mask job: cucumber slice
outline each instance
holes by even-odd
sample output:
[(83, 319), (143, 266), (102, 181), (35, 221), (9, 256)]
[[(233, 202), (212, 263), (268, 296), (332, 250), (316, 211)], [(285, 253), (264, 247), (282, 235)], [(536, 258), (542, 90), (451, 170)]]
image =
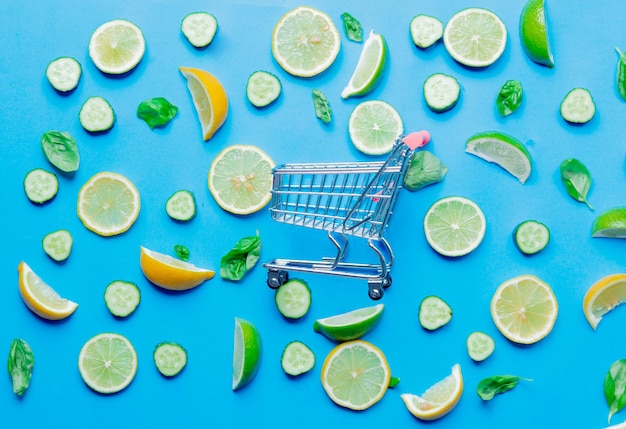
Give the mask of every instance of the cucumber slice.
[(140, 303), (141, 297), (140, 291), (136, 284), (125, 281), (117, 280), (108, 284), (105, 290), (104, 297), (105, 303), (111, 314), (117, 317), (126, 317), (134, 311)]
[(173, 219), (179, 221), (188, 221), (194, 218), (196, 214), (196, 201), (193, 193), (187, 190), (178, 190), (167, 200), (165, 209), (167, 214)]
[(584, 88), (574, 88), (566, 95), (560, 106), (560, 112), (563, 119), (570, 123), (582, 124), (590, 121), (595, 114), (596, 107), (590, 92)]
[(282, 284), (276, 291), (275, 296), (275, 302), (279, 311), (285, 318), (292, 319), (298, 319), (304, 316), (309, 310), (311, 303), (311, 292), (306, 282), (299, 279), (292, 279)]
[(197, 48), (203, 48), (211, 44), (214, 38), (218, 28), (218, 23), (216, 18), (211, 14), (207, 12), (193, 12), (184, 17), (181, 23), (181, 31), (191, 45)]
[(187, 352), (185, 348), (179, 344), (174, 342), (161, 342), (155, 346), (153, 356), (156, 368), (161, 374), (167, 377), (172, 377), (180, 373), (187, 363)]
[(85, 130), (92, 133), (105, 131), (113, 127), (115, 116), (113, 109), (107, 100), (98, 96), (92, 96), (85, 101), (80, 110), (79, 115), (80, 123)]
[(75, 58), (69, 57), (59, 57), (49, 63), (46, 69), (46, 77), (54, 89), (60, 92), (68, 92), (74, 90), (78, 85), (82, 72), (82, 68), (79, 62)]
[(66, 230), (58, 230), (45, 235), (42, 241), (43, 250), (49, 257), (58, 262), (61, 262), (65, 260), (69, 257), (73, 243), (73, 239), (71, 233)]
[(410, 23), (410, 34), (414, 44), (420, 48), (425, 49), (433, 45), (443, 37), (443, 23), (438, 19), (431, 16), (421, 14), (414, 17)]
[(432, 112), (441, 113), (450, 110), (457, 104), (460, 94), (460, 86), (456, 78), (442, 73), (436, 73), (429, 76), (424, 83), (424, 97), (427, 105)]
[(515, 245), (521, 252), (528, 255), (537, 253), (545, 248), (549, 242), (550, 238), (550, 232), (547, 226), (537, 221), (529, 220), (523, 222), (516, 226), (513, 233)]
[(26, 196), (32, 202), (38, 204), (42, 204), (51, 200), (55, 197), (58, 192), (59, 185), (57, 176), (53, 173), (40, 168), (36, 168), (28, 172), (25, 177), (23, 183)]
[(435, 330), (447, 324), (452, 319), (452, 311), (449, 305), (442, 299), (436, 296), (428, 296), (421, 301), (418, 317), (421, 325), (424, 329), (431, 330)]
[(469, 355), (471, 359), (477, 362), (483, 361), (493, 353), (495, 349), (495, 343), (492, 337), (485, 333), (477, 331), (474, 331), (468, 337), (466, 343)]
[(284, 349), (281, 359), (281, 365), (284, 372), (288, 375), (294, 377), (305, 373), (311, 370), (315, 364), (315, 356), (313, 351), (305, 344), (300, 341), (292, 341)]
[(247, 82), (246, 91), (247, 97), (251, 104), (259, 108), (266, 107), (275, 101), (280, 95), (282, 88), (279, 78), (268, 72), (260, 70), (252, 73), (249, 77)]

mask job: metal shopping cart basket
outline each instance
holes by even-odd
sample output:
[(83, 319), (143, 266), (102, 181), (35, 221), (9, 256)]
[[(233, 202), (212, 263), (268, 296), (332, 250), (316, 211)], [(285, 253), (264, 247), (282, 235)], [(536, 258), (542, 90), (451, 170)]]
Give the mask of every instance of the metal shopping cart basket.
[[(289, 271), (318, 273), (364, 279), (368, 281), (369, 295), (372, 299), (381, 299), (385, 288), (391, 284), (390, 271), (394, 258), (391, 247), (383, 235), (389, 223), (395, 203), (404, 181), (413, 152), (428, 142), (431, 136), (425, 131), (398, 137), (387, 160), (376, 162), (329, 163), (295, 163), (276, 166), (273, 170), (272, 198), (270, 208), (272, 218), (279, 222), (327, 231), (328, 236), (336, 248), (337, 254), (333, 257), (325, 257), (317, 261), (309, 260), (275, 259), (262, 265), (268, 270), (267, 284), (272, 288), (278, 288), (287, 280)], [(378, 263), (357, 263), (344, 261), (348, 243), (348, 235), (363, 238), (378, 257)]]

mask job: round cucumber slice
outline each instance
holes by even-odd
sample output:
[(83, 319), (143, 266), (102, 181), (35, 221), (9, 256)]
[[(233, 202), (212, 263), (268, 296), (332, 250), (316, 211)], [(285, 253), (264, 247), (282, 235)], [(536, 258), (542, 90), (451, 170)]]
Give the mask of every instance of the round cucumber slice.
[(431, 330), (435, 330), (447, 324), (452, 319), (452, 311), (449, 305), (442, 299), (436, 296), (428, 296), (421, 301), (418, 317), (421, 325), (424, 329)]
[(58, 262), (61, 262), (65, 260), (69, 257), (73, 243), (73, 239), (71, 233), (66, 230), (58, 230), (45, 235), (42, 241), (43, 250), (49, 257)]
[(193, 219), (196, 215), (196, 202), (193, 192), (186, 190), (177, 191), (167, 200), (165, 210), (169, 217), (175, 220), (183, 222)]
[(196, 48), (203, 48), (208, 46), (212, 43), (218, 28), (218, 23), (216, 18), (211, 14), (207, 12), (193, 12), (184, 17), (181, 23), (181, 31), (190, 44)]
[(82, 73), (82, 68), (79, 62), (74, 57), (59, 57), (49, 63), (46, 69), (46, 77), (53, 88), (58, 91), (63, 93), (72, 91), (77, 87)]
[(513, 235), (516, 247), (524, 254), (529, 255), (537, 253), (545, 248), (548, 244), (550, 240), (550, 232), (547, 226), (540, 222), (533, 220), (526, 220), (515, 227)]
[(275, 294), (275, 302), (279, 311), (285, 318), (292, 319), (298, 319), (304, 316), (309, 310), (311, 303), (311, 292), (306, 282), (299, 279), (292, 279), (280, 285)]
[(277, 100), (280, 95), (282, 88), (280, 80), (274, 75), (265, 71), (260, 70), (252, 73), (249, 77), (247, 82), (246, 91), (247, 98), (253, 106), (260, 108), (265, 107)]
[(32, 202), (36, 204), (43, 204), (53, 199), (58, 192), (59, 184), (57, 176), (55, 174), (40, 168), (36, 168), (28, 172), (25, 177), (23, 183), (26, 196)]
[(82, 127), (88, 132), (95, 133), (108, 130), (113, 127), (115, 119), (115, 114), (112, 107), (107, 100), (98, 96), (92, 96), (85, 101), (79, 112), (79, 120)]
[(300, 341), (292, 341), (284, 349), (281, 359), (281, 365), (284, 372), (288, 375), (294, 377), (305, 373), (313, 369), (315, 362), (315, 354), (307, 345)]
[(156, 345), (153, 354), (153, 358), (157, 369), (163, 376), (172, 377), (181, 372), (187, 363), (187, 350), (178, 343), (166, 341), (168, 342), (162, 342)]
[(476, 331), (469, 335), (466, 342), (469, 356), (473, 360), (477, 362), (483, 361), (493, 353), (495, 349), (495, 343), (492, 337), (485, 333)]
[(136, 309), (140, 302), (141, 298), (140, 290), (135, 283), (125, 281), (117, 280), (107, 285), (104, 295), (105, 304), (111, 313), (112, 314), (117, 317), (127, 317)]

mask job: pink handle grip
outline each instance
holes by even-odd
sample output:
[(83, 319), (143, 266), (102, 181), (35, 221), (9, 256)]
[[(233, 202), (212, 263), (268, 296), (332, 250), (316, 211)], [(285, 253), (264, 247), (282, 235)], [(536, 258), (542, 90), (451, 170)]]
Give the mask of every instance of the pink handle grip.
[(429, 142), (431, 137), (429, 131), (421, 130), (423, 131), (415, 132), (409, 134), (403, 138), (403, 142), (412, 150), (422, 147)]

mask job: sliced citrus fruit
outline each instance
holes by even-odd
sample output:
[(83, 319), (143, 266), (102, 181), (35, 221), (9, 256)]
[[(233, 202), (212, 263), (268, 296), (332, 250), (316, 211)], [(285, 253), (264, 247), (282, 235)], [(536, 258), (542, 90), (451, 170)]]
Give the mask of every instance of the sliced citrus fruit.
[(546, 21), (545, 4), (544, 0), (528, 0), (521, 12), (520, 19), (520, 37), (525, 52), (532, 61), (550, 68), (554, 67), (554, 61), (549, 39), (548, 28)]
[(453, 196), (440, 199), (433, 204), (426, 213), (424, 220), (424, 230), (427, 242), (436, 251), (442, 255), (450, 257), (456, 257), (465, 255), (473, 251), (483, 240), (486, 229), (486, 222), (483, 212), (477, 204), (465, 197)]
[(464, 385), (461, 369), (459, 364), (455, 364), (451, 370), (451, 374), (436, 383), (429, 388), (421, 395), (410, 394), (406, 393), (400, 396), (410, 413), (421, 420), (434, 420), (442, 417), (450, 412), (456, 405), (462, 396)]
[(120, 234), (128, 230), (137, 219), (140, 209), (140, 198), (138, 190), (128, 178), (119, 174), (111, 172), (100, 172), (91, 177), (81, 188), (78, 195), (77, 212), (78, 216), (86, 228), (102, 236), (110, 236)]
[(499, 286), (492, 298), (490, 309), (492, 317), (497, 328), (504, 336), (515, 343), (526, 344), (535, 343), (547, 336), (552, 330), (558, 314), (558, 302), (550, 286), (535, 276), (531, 275), (522, 275), (506, 281)]
[(314, 322), (313, 329), (317, 332), (322, 334), (333, 341), (345, 341), (358, 339), (366, 334), (376, 327), (382, 316), (384, 309), (384, 304), (377, 304), (377, 305), (356, 309), (345, 313), (339, 314), (324, 318), (318, 319)]
[(485, 67), (491, 65), (501, 56), (505, 49), (507, 41), (507, 30), (501, 19), (494, 12), (481, 8), (467, 8), (456, 13), (447, 23), (444, 30), (443, 39), (446, 50), (457, 62), (470, 67)]
[(208, 177), (208, 187), (218, 205), (228, 212), (241, 215), (253, 213), (265, 207), (271, 198), (272, 176), (272, 170), (275, 165), (274, 161), (261, 149), (252, 145), (233, 145), (226, 148), (216, 156), (211, 165)]
[(135, 377), (138, 365), (137, 353), (129, 340), (120, 334), (112, 333), (101, 333), (88, 340), (81, 348), (78, 360), (79, 371), (85, 383), (94, 391), (105, 394), (111, 394), (122, 390), (128, 386)]
[(228, 96), (222, 84), (213, 74), (201, 69), (185, 67), (180, 67), (179, 69), (185, 78), (199, 120), (201, 125), (202, 135), (205, 141), (209, 140), (224, 123), (228, 115)]
[(44, 282), (40, 277), (36, 275), (28, 265), (22, 261), (18, 266), (19, 279), (18, 277), (19, 292), (22, 298), (27, 307), (35, 314), (45, 319), (52, 320), (60, 320), (69, 317), (77, 309), (78, 304), (62, 297), (51, 287)]
[(369, 100), (360, 103), (355, 107), (350, 116), (348, 125), (350, 138), (355, 147), (362, 152), (369, 155), (381, 155), (391, 151), (395, 142), (404, 131), (404, 125), (401, 117), (395, 108), (386, 102), (378, 100)]
[(133, 23), (129, 21), (121, 19), (116, 19), (103, 24), (95, 30), (90, 39), (89, 46), (89, 54), (92, 60), (98, 69), (104, 73), (111, 74), (123, 74), (133, 69), (141, 60), (145, 52), (145, 40), (142, 31)]
[(339, 344), (328, 354), (322, 366), (321, 375), (322, 386), (332, 401), (340, 406), (354, 410), (363, 410), (370, 407), (382, 399), (388, 388), (391, 380), (391, 371), (385, 356), (382, 351), (372, 344), (361, 340), (354, 340)]
[(626, 301), (626, 274), (614, 274), (603, 277), (590, 287), (585, 294), (583, 301), (583, 311), (588, 321), (594, 330), (595, 330), (605, 314)]
[(240, 318), (235, 318), (234, 342), (233, 359), (232, 386), (233, 391), (240, 389), (250, 383), (256, 376), (260, 366), (262, 354), (262, 342), (260, 334), (255, 325), (248, 321)]
[(200, 268), (190, 263), (146, 248), (141, 245), (140, 252), (140, 265), (143, 273), (150, 282), (165, 289), (172, 290), (185, 290), (193, 288), (214, 277), (215, 272), (212, 270)]
[(272, 36), (272, 52), (275, 59), (283, 69), (294, 76), (307, 77), (312, 77), (324, 71), (335, 61), (340, 49), (340, 35), (331, 18), (325, 13), (310, 7), (297, 7), (284, 15), (278, 22), (274, 28)]
[(530, 154), (526, 148), (519, 140), (512, 136), (501, 132), (493, 131), (486, 131), (475, 134), (468, 139), (466, 143), (466, 152), (491, 163), (495, 163), (518, 179), (522, 184), (526, 182), (532, 171), (532, 159)]
[(592, 225), (591, 231), (592, 237), (603, 238), (626, 238), (626, 207), (614, 207), (605, 211), (596, 217)]
[(387, 56), (387, 45), (384, 37), (371, 31), (368, 38), (363, 46), (357, 65), (352, 75), (348, 84), (342, 91), (341, 96), (344, 99), (355, 96), (363, 96), (368, 94), (375, 89), (383, 75)]

